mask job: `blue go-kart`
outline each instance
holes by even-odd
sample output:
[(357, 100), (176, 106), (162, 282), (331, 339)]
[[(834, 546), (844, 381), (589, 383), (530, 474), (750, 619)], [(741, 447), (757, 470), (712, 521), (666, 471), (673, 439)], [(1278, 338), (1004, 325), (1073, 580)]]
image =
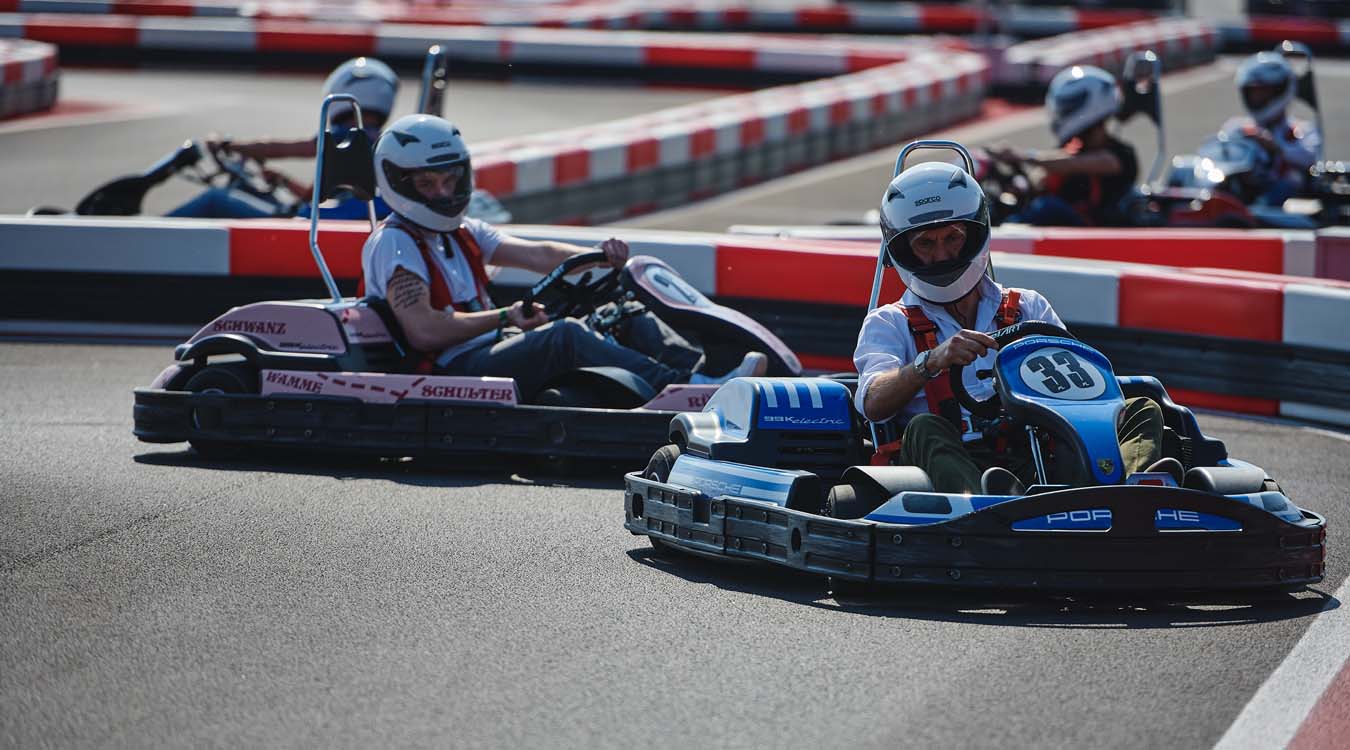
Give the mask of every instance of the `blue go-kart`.
[[(970, 413), (990, 421), (1017, 440), (1026, 435), (1037, 479), (1030, 487), (985, 488), (981, 494), (936, 493), (922, 468), (867, 464), (879, 434), (854, 411), (847, 383), (825, 378), (741, 378), (724, 385), (700, 412), (680, 413), (670, 423), (671, 444), (656, 451), (645, 470), (625, 476), (625, 528), (648, 537), (658, 550), (676, 549), (709, 558), (770, 563), (830, 577), (835, 589), (883, 584), (1022, 588), (1061, 591), (1101, 590), (1186, 591), (1275, 588), (1297, 589), (1323, 580), (1325, 518), (1295, 505), (1263, 469), (1228, 456), (1222, 442), (1203, 435), (1191, 411), (1174, 403), (1157, 378), (1116, 375), (1107, 357), (1055, 325), (1025, 321), (992, 334), (1000, 346), (992, 369), (975, 374), (993, 378), (994, 397), (982, 402), (972, 397), (962, 381), (963, 368), (953, 368), (951, 380), (956, 397)], [(1165, 472), (1124, 473), (1115, 424), (1127, 397), (1152, 397), (1164, 413), (1162, 455), (1178, 459), (1185, 471), (1179, 478)]]

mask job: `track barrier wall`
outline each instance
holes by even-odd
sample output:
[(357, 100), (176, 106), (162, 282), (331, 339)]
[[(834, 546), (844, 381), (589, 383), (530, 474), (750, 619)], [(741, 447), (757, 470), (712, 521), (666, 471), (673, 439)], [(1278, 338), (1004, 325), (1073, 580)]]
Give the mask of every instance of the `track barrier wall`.
[(55, 105), (59, 90), (58, 50), (54, 45), (24, 39), (0, 39), (0, 119), (47, 110)]
[(1006, 50), (996, 80), (1004, 85), (1045, 87), (1059, 71), (1073, 65), (1095, 65), (1119, 76), (1127, 56), (1136, 51), (1152, 50), (1157, 52), (1165, 70), (1172, 71), (1213, 62), (1221, 40), (1218, 31), (1208, 22), (1182, 18), (1165, 18), (1066, 34), (1013, 45)]
[[(1121, 373), (1156, 373), (1185, 404), (1350, 425), (1350, 292), (1350, 283), (1237, 270), (1201, 269), (998, 252), (993, 263), (1001, 283), (1041, 290), (1079, 335), (1105, 351)], [(84, 321), (197, 326), (233, 305), (259, 300), (322, 296), (323, 289), (309, 255), (306, 225), (293, 221), (115, 220), (0, 217), (0, 291), (14, 303), (1, 330), (11, 335), (41, 335), (56, 320), (72, 325)], [(877, 249), (855, 243), (640, 230), (519, 225), (506, 230), (524, 237), (592, 244), (616, 233), (630, 242), (634, 252), (664, 258), (700, 290), (759, 319), (801, 353), (809, 367), (847, 369), (875, 265)], [(360, 222), (332, 222), (319, 235), (331, 267), (350, 294), (354, 291), (366, 229)], [(507, 270), (493, 279), (507, 297), (530, 283), (533, 275)], [(888, 272), (882, 299), (895, 300), (902, 291), (898, 279)]]

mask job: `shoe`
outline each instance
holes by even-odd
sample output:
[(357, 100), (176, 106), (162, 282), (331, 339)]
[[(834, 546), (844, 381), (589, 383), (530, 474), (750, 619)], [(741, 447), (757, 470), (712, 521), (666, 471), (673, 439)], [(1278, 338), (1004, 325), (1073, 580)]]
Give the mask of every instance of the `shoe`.
[(1185, 471), (1183, 466), (1179, 460), (1170, 457), (1166, 457), (1158, 460), (1144, 470), (1145, 472), (1158, 473), (1167, 473), (1173, 478), (1177, 486), (1182, 486), (1184, 481)]
[(995, 466), (988, 469), (981, 475), (981, 488), (983, 494), (997, 496), (1019, 496), (1025, 493), (1025, 487), (1019, 478), (1010, 471), (1004, 468)]
[(764, 375), (767, 370), (768, 362), (767, 356), (760, 352), (749, 352), (744, 357), (739, 365), (724, 375), (716, 377), (712, 377), (697, 373), (691, 374), (689, 382), (693, 384), (702, 384), (721, 385), (734, 378), (741, 377), (754, 377)]

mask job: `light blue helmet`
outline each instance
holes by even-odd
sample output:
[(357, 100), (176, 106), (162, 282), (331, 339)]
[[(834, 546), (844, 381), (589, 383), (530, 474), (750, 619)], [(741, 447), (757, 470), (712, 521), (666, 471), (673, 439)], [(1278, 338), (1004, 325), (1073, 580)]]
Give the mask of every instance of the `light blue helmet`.
[(1076, 66), (1061, 71), (1052, 79), (1047, 93), (1045, 105), (1051, 120), (1051, 129), (1061, 145), (1119, 111), (1123, 97), (1113, 76), (1101, 68), (1088, 65)]
[[(388, 65), (374, 58), (358, 57), (345, 62), (335, 68), (325, 81), (323, 93), (325, 97), (331, 94), (347, 94), (355, 97), (363, 114), (377, 114), (382, 120), (387, 119), (393, 108), (399, 84), (399, 78)], [(341, 101), (330, 108), (330, 121), (350, 112), (351, 106)]]
[[(1243, 62), (1236, 73), (1235, 80), (1243, 100), (1244, 106), (1255, 121), (1263, 126), (1269, 127), (1278, 121), (1292, 101), (1296, 93), (1297, 81), (1293, 68), (1283, 55), (1278, 52), (1262, 51), (1248, 58)], [(1262, 101), (1253, 96), (1255, 87), (1269, 87), (1276, 90), (1277, 94)]]

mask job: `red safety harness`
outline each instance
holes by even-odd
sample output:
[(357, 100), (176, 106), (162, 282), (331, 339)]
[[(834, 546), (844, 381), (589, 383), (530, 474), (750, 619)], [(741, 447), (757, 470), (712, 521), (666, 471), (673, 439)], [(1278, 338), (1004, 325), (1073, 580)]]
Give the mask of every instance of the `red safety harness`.
[[(946, 419), (964, 434), (967, 430), (961, 415), (961, 407), (955, 398), (951, 383), (950, 369), (927, 382), (923, 388), (930, 412)], [(918, 305), (900, 307), (907, 320), (909, 329), (919, 353), (935, 348), (938, 344), (936, 324), (932, 322)], [(1020, 293), (1015, 290), (1004, 290), (999, 306), (994, 317), (995, 331), (1021, 321)], [(889, 465), (892, 455), (900, 450), (901, 440), (897, 439), (878, 447), (871, 461), (872, 465)], [(1001, 450), (1003, 446), (995, 446)]]
[[(457, 312), (472, 312), (490, 308), (494, 306), (488, 292), (489, 281), (480, 247), (471, 233), (461, 225), (450, 232), (441, 234), (442, 244), (448, 257), (452, 247), (446, 234), (460, 247), (475, 279), (475, 298), (464, 302), (455, 302), (448, 281), (422, 231), (400, 219), (397, 214), (390, 214), (381, 225), (405, 232), (413, 239), (423, 259), (429, 275), (430, 305), (437, 310), (453, 309)], [(434, 365), (434, 355), (424, 354), (423, 359), (415, 370), (419, 372), (430, 372)], [(365, 280), (363, 276), (358, 287), (358, 296), (365, 296)]]

